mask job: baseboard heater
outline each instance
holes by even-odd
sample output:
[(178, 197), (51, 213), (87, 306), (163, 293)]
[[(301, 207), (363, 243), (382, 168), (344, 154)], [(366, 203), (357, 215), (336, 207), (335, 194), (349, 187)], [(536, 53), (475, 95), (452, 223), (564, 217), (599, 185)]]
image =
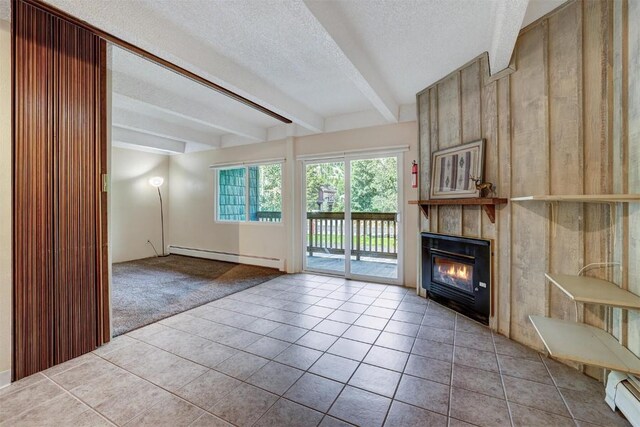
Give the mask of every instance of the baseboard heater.
[(607, 381), (605, 401), (613, 410), (619, 409), (625, 416), (632, 426), (636, 427), (640, 427), (640, 380), (634, 376), (615, 371), (612, 371), (608, 376)]
[(171, 254), (182, 255), (228, 262), (274, 268), (284, 272), (284, 260), (274, 258), (254, 256), (208, 250), (204, 249), (191, 248), (169, 245), (169, 251)]
[(1, 389), (10, 385), (11, 383), (11, 370), (8, 370), (0, 372), (0, 389)]

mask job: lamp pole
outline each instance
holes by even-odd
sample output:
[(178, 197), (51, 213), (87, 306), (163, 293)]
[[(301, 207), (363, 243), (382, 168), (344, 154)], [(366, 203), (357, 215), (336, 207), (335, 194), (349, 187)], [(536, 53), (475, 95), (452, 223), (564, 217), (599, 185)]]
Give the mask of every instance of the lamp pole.
[(166, 256), (165, 253), (165, 245), (164, 230), (163, 209), (163, 202), (160, 189), (160, 186), (158, 186), (157, 189), (160, 202), (161, 223), (162, 244), (162, 255), (160, 256)]
[[(162, 243), (162, 255), (157, 255), (157, 250), (156, 253), (157, 256), (166, 257), (165, 250), (164, 226), (163, 209), (163, 202), (160, 188), (165, 180), (161, 177), (154, 177), (149, 180), (149, 184), (157, 188), (160, 204), (161, 223)], [(154, 250), (155, 252), (155, 247)]]

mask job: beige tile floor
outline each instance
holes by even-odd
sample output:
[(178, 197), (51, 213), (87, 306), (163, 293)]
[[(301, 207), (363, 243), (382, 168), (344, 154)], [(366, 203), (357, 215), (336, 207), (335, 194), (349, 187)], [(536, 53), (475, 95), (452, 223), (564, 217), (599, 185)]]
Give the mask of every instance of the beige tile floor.
[(287, 275), (121, 336), (96, 351), (0, 389), (0, 426), (100, 426), (104, 425), (201, 426), (338, 426), (351, 424), (373, 426), (502, 426), (557, 426), (628, 425), (624, 419), (605, 405), (603, 386), (580, 373), (505, 338), (433, 302), (420, 298), (408, 289), (312, 275)]

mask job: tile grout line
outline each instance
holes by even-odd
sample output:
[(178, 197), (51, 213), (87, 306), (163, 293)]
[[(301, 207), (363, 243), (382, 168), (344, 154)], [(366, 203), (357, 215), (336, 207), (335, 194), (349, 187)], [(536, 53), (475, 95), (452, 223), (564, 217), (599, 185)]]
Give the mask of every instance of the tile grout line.
[[(361, 361), (358, 361), (358, 364), (352, 373), (346, 381), (343, 386), (339, 393), (336, 396), (332, 403), (329, 407), (326, 412), (326, 415), (346, 422), (350, 424), (352, 424), (351, 423), (339, 417), (334, 415), (330, 415), (329, 413), (346, 388), (349, 384), (349, 382), (363, 363), (364, 360), (374, 346), (372, 343), (364, 356)], [(352, 325), (353, 326), (358, 319), (371, 307), (373, 303), (369, 304), (367, 309), (364, 310), (360, 315), (354, 322)], [(385, 328), (389, 322), (390, 318), (388, 318), (385, 324)], [(340, 336), (340, 339), (345, 332), (346, 334), (346, 329)], [(367, 392), (371, 391), (365, 390), (363, 391)], [(394, 315), (396, 310), (397, 309), (394, 309)], [(392, 402), (390, 402), (389, 405), (390, 407)], [(327, 354), (325, 350), (324, 354)], [(312, 371), (311, 374), (315, 374)], [(376, 393), (372, 393), (377, 395), (379, 395)], [(347, 358), (347, 359), (352, 360), (354, 359), (351, 359)], [(375, 317), (377, 316), (373, 316), (371, 317)], [(341, 357), (343, 356), (339, 356), (337, 357)], [(355, 387), (359, 389), (361, 388)], [(315, 361), (314, 364), (315, 366)], [(386, 396), (381, 396), (384, 397)]]
[[(450, 426), (451, 422), (451, 410), (453, 394), (453, 381), (455, 365), (454, 360), (455, 362), (456, 344), (455, 346), (457, 331), (458, 315), (456, 314), (454, 318), (453, 332), (452, 353), (450, 362), (451, 364), (451, 369), (449, 383), (449, 397), (447, 411), (447, 425)], [(429, 305), (432, 303), (429, 301)]]
[[(174, 392), (143, 377), (101, 356), (95, 355), (106, 362), (118, 368), (123, 370), (132, 375), (155, 387), (157, 387), (182, 401), (186, 402), (188, 404), (198, 408), (209, 414), (214, 416), (217, 418), (222, 419), (222, 418), (214, 414), (207, 409), (178, 395)], [(146, 409), (127, 420), (121, 425), (125, 425), (137, 417), (150, 411), (154, 407), (160, 403), (158, 399)], [(189, 384), (209, 372), (206, 371), (185, 385)], [(234, 377), (230, 377), (239, 381), (244, 383), (245, 382)], [(229, 392), (225, 393), (223, 397), (232, 391), (230, 389)], [(208, 368), (210, 370), (214, 369)], [(121, 424), (113, 423), (119, 425)], [(174, 356), (181, 357), (176, 355)]]
[(549, 369), (549, 368), (542, 358), (541, 354), (539, 354), (539, 356), (544, 367), (552, 381), (556, 389), (556, 390), (563, 402), (574, 423), (574, 424), (578, 425), (578, 421), (573, 413), (559, 387), (556, 380)]
[[(395, 398), (403, 378), (405, 374), (406, 366), (407, 366), (412, 353), (411, 352), (415, 345), (416, 337), (413, 337), (414, 339), (412, 346), (405, 361), (401, 372), (400, 373), (400, 378), (397, 384), (392, 395), (390, 404), (388, 409), (383, 420), (383, 427), (387, 421), (390, 412), (394, 402), (397, 399)], [(422, 324), (422, 320), (423, 320), (428, 310), (429, 304), (429, 300), (426, 305), (425, 312), (422, 314), (419, 328), (418, 329), (418, 333)], [(394, 312), (394, 316), (397, 311)], [(413, 405), (411, 406), (418, 407)]]
[[(0, 426), (5, 426), (7, 422), (12, 420), (33, 409), (43, 406), (47, 403), (52, 401), (60, 396), (62, 394), (58, 394), (45, 400), (16, 414), (10, 417), (5, 420), (0, 422)], [(62, 390), (63, 394), (65, 392), (64, 388), (63, 388), (49, 378), (45, 376), (46, 378), (33, 384), (19, 389), (7, 394), (8, 395), (12, 394), (19, 391), (24, 390), (42, 382), (47, 380), (52, 383), (57, 387)]]
[[(118, 426), (116, 423), (95, 409), (94, 407), (73, 394), (68, 390), (59, 384), (52, 378), (45, 375), (46, 379), (47, 380), (55, 385), (62, 390), (63, 394), (67, 394), (75, 400), (86, 406), (89, 410), (108, 422), (109, 424)], [(59, 395), (36, 406), (37, 407), (43, 406), (44, 404), (53, 400), (59, 397)], [(84, 365), (87, 362), (84, 362), (76, 366)], [(22, 412), (24, 413), (32, 409), (31, 407), (29, 410)], [(60, 373), (69, 371), (66, 370)]]
[[(76, 396), (68, 390), (56, 383), (64, 392), (70, 396), (88, 407), (90, 411), (94, 413), (112, 425), (117, 426), (118, 424), (111, 420), (107, 417), (101, 413), (91, 405), (81, 399), (77, 396)], [(49, 379), (52, 381), (53, 383), (53, 379)]]
[(493, 332), (491, 332), (491, 338), (493, 345), (496, 359), (496, 363), (498, 367), (498, 371), (500, 378), (501, 383), (508, 412), (510, 421), (512, 426), (515, 426), (512, 413), (510, 401), (508, 397), (506, 387), (503, 376), (502, 372), (502, 368), (498, 357), (497, 348), (494, 337)]

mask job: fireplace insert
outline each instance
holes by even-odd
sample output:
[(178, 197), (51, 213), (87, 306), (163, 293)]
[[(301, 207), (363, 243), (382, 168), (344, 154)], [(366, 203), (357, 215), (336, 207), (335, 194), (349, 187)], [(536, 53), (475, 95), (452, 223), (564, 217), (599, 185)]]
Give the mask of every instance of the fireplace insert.
[(491, 306), (491, 241), (431, 233), (422, 233), (422, 287), (426, 290), (429, 297), (459, 312), (488, 326)]

